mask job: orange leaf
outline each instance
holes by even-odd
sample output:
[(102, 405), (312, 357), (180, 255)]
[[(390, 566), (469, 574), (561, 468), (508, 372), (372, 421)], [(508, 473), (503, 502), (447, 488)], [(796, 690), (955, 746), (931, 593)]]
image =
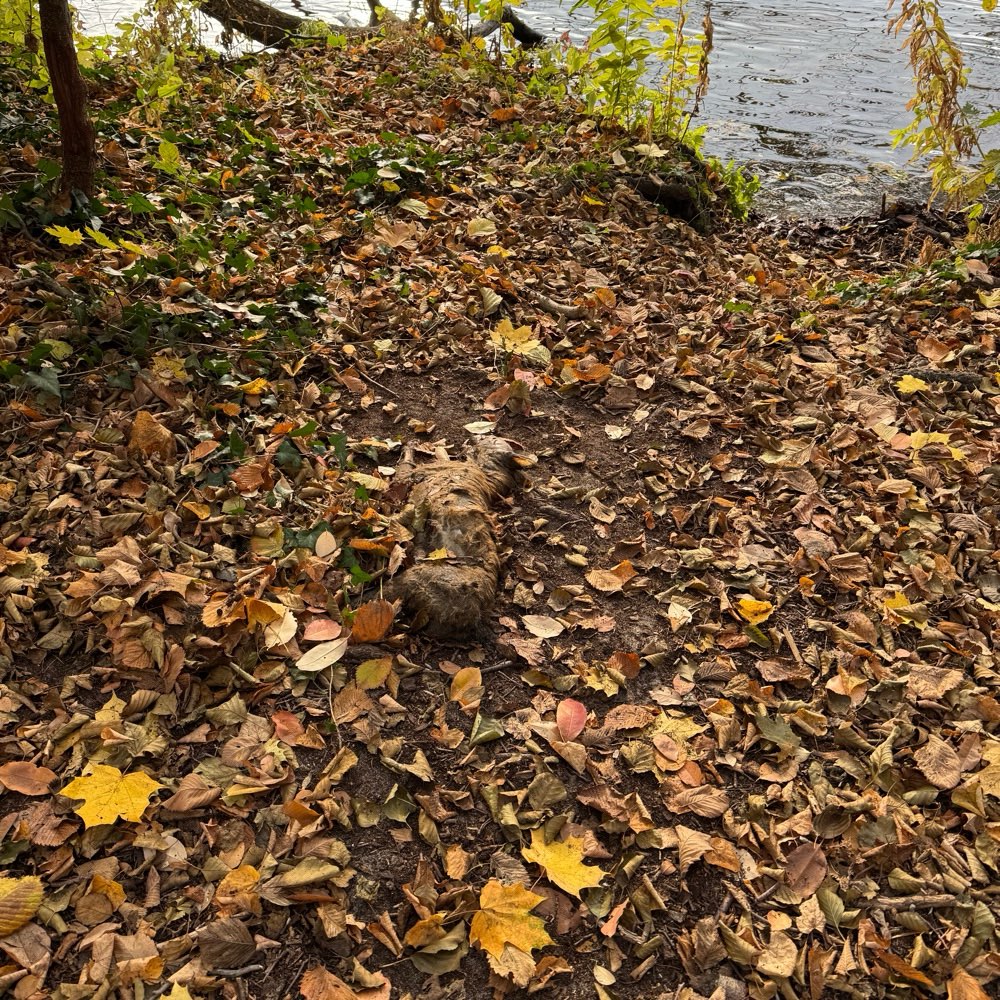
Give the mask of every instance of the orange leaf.
[(355, 644), (377, 642), (385, 636), (393, 621), (395, 614), (395, 607), (391, 602), (384, 600), (374, 600), (361, 605), (354, 614), (352, 625), (351, 642)]
[(345, 982), (322, 966), (315, 966), (304, 973), (299, 987), (301, 996), (308, 1000), (355, 1000), (356, 992)]

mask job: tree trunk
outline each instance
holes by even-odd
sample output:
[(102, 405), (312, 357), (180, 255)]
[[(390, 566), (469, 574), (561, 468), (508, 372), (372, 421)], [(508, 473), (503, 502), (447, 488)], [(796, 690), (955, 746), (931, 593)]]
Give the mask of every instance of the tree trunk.
[[(222, 24), (225, 29), (238, 32), (265, 46), (281, 46), (287, 44), (290, 37), (300, 35), (306, 19), (277, 9), (262, 0), (196, 0), (197, 7), (204, 13)], [(505, 4), (500, 21), (485, 21), (471, 30), (470, 35), (484, 37), (499, 29), (502, 22), (510, 25), (515, 39), (526, 47), (535, 47), (545, 44), (545, 37), (520, 20), (511, 8)], [(337, 33), (354, 34), (370, 34), (370, 28), (346, 28), (335, 24)], [(372, 26), (375, 22), (376, 0), (368, 0), (372, 13)], [(394, 19), (396, 15), (387, 15)]]
[(221, 23), (226, 30), (238, 32), (265, 46), (280, 46), (286, 44), (289, 37), (300, 33), (305, 18), (284, 12), (258, 0), (197, 0), (197, 6), (205, 14)]
[(544, 46), (547, 42), (546, 37), (520, 19), (513, 9), (508, 5), (504, 5), (502, 11), (500, 20), (487, 20), (472, 28), (469, 34), (473, 37), (486, 37), (499, 29), (502, 23), (509, 25), (514, 39), (525, 48), (534, 48)]
[(77, 190), (88, 196), (93, 196), (96, 161), (95, 132), (88, 115), (86, 85), (80, 72), (67, 0), (39, 0), (39, 17), (46, 63), (58, 112), (62, 155), (62, 190), (67, 193)]

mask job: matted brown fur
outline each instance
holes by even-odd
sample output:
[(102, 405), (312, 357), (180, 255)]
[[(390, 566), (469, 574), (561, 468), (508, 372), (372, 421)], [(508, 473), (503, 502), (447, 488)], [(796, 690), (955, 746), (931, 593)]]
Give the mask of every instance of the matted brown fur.
[[(414, 535), (414, 563), (401, 574), (392, 589), (411, 616), (414, 626), (440, 637), (463, 639), (476, 629), (495, 601), (500, 564), (495, 522), (490, 509), (495, 498), (513, 488), (513, 455), (508, 444), (494, 438), (478, 443), (470, 459), (437, 461), (414, 469), (409, 476), (411, 487), (408, 504), (402, 518)], [(445, 549), (449, 555), (431, 557)]]

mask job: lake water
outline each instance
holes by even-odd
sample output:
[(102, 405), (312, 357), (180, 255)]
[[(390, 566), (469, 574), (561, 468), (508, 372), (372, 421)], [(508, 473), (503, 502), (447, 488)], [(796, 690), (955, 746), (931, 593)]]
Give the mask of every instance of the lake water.
[[(711, 59), (711, 86), (696, 123), (707, 125), (706, 151), (753, 167), (764, 180), (763, 206), (774, 213), (795, 216), (852, 215), (877, 206), (883, 194), (921, 197), (920, 172), (907, 165), (907, 152), (892, 149), (890, 132), (908, 121), (905, 107), (913, 92), (912, 74), (898, 40), (887, 35), (885, 0), (729, 0), (712, 4), (716, 43)], [(971, 69), (969, 100), (984, 107), (1000, 101), (1000, 12), (984, 13), (980, 0), (943, 0), (942, 9), (953, 38), (961, 45)], [(573, 13), (559, 0), (526, 0), (521, 12), (525, 20), (554, 39), (564, 35), (580, 43), (591, 29), (584, 12)], [(274, 5), (321, 18), (347, 14), (364, 23), (369, 12), (365, 0), (278, 0)], [(140, 5), (131, 0), (76, 0), (87, 30), (105, 31)], [(700, 26), (705, 0), (691, 0), (688, 23), (692, 30)], [(399, 7), (404, 16), (409, 9), (408, 0)]]

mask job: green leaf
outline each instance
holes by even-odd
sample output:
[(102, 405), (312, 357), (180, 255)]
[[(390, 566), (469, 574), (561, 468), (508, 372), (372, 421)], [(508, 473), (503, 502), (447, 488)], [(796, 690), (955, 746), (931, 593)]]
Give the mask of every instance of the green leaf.
[(478, 713), (474, 722), (470, 738), (470, 744), (474, 746), (500, 739), (506, 734), (503, 724), (498, 719)]
[(25, 377), (26, 383), (41, 392), (61, 399), (61, 388), (55, 368), (47, 366), (36, 372), (29, 372)]
[(158, 148), (158, 158), (155, 165), (164, 171), (172, 175), (178, 175), (181, 169), (182, 163), (179, 146), (165, 139), (160, 141)]

